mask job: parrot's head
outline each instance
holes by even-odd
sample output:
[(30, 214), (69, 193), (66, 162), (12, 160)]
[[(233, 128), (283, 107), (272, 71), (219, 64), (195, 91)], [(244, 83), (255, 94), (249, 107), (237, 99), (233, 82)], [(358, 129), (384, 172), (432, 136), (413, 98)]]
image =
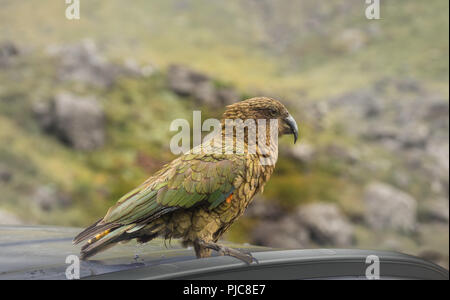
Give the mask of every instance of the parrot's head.
[(277, 100), (266, 97), (254, 97), (228, 106), (223, 116), (224, 119), (240, 119), (244, 120), (251, 119), (257, 120), (262, 119), (268, 120), (277, 119), (278, 121), (278, 130), (279, 136), (287, 134), (292, 134), (294, 137), (294, 144), (298, 138), (298, 127), (296, 122), (283, 104)]

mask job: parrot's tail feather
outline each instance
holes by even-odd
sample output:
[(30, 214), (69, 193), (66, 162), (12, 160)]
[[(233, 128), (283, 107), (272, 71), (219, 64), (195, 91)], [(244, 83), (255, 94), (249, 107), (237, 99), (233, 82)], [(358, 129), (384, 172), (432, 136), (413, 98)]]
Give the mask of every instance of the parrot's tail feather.
[(99, 225), (102, 219), (100, 219), (92, 225), (87, 228), (77, 235), (73, 240), (73, 244), (77, 244), (87, 239), (90, 239), (103, 232), (107, 230), (110, 230), (116, 227), (116, 228), (120, 226), (120, 225), (112, 223), (103, 224)]
[(83, 260), (100, 252), (105, 250), (119, 242), (125, 240), (132, 238), (126, 231), (130, 229), (133, 225), (123, 226), (105, 230), (97, 235), (91, 239), (87, 241), (87, 243), (82, 246), (81, 251), (81, 259)]

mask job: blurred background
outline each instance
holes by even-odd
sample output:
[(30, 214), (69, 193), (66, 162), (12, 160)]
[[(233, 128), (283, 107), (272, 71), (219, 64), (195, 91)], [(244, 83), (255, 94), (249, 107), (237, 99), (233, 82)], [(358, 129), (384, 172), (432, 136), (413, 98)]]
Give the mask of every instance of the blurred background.
[(220, 117), (226, 105), (245, 98), (261, 95), (276, 97), (286, 104), (300, 126), (301, 140), (294, 147), (290, 138), (281, 139), (280, 159), (275, 172), (262, 195), (257, 198), (224, 238), (236, 242), (287, 248), (344, 247), (395, 250), (420, 256), (449, 268), (449, 2), (445, 0), (411, 0), (381, 1), (381, 20), (369, 20), (365, 18), (366, 1), (266, 0), (147, 0), (121, 1), (81, 0), (81, 20), (66, 20), (64, 1), (0, 0), (0, 224), (45, 224), (83, 227), (98, 219), (116, 200), (174, 157), (169, 151), (170, 123), (177, 118), (192, 119), (192, 110), (202, 110), (203, 118)]

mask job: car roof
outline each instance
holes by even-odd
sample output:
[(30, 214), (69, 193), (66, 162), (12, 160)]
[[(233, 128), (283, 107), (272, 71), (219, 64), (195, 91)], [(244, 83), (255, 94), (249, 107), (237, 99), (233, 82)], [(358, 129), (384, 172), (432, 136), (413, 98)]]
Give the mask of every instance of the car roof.
[[(0, 279), (66, 279), (65, 272), (67, 267), (66, 258), (71, 255), (78, 256), (81, 245), (72, 245), (72, 239), (83, 229), (70, 227), (44, 226), (16, 226), (0, 225)], [(81, 277), (96, 275), (162, 264), (196, 259), (193, 249), (189, 248), (183, 248), (177, 240), (167, 241), (160, 239), (155, 239), (145, 244), (139, 244), (133, 241), (115, 246), (93, 257), (87, 261), (81, 261)], [(253, 252), (267, 250), (268, 248), (246, 245), (225, 243), (236, 248), (246, 249)]]
[[(379, 257), (382, 278), (423, 279), (449, 279), (448, 271), (441, 267), (416, 257), (396, 252), (372, 250), (344, 249), (320, 249), (282, 250), (238, 244), (224, 243), (229, 246), (251, 252), (258, 262), (250, 265), (231, 257), (218, 256), (197, 260), (191, 248), (182, 248), (177, 241), (173, 241), (166, 247), (163, 240), (157, 239), (143, 245), (132, 242), (114, 247), (97, 255), (90, 260), (80, 262), (80, 279), (266, 279), (365, 279), (365, 272), (368, 266), (366, 260), (369, 255)], [(0, 226), (0, 279), (66, 279), (65, 273), (68, 266), (65, 259), (71, 255), (78, 255), (80, 246), (72, 246), (72, 238), (82, 229), (78, 228), (46, 226)]]

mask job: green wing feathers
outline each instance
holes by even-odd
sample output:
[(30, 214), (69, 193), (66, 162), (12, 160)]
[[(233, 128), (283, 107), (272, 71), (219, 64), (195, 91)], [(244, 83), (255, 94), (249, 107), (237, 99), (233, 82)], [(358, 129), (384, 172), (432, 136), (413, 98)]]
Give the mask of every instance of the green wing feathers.
[(86, 239), (90, 239), (84, 247), (85, 257), (90, 256), (100, 251), (109, 244), (118, 242), (126, 235), (134, 234), (145, 225), (167, 213), (180, 209), (187, 209), (200, 204), (207, 204), (209, 209), (213, 209), (225, 201), (235, 188), (236, 179), (245, 173), (245, 159), (238, 155), (204, 155), (186, 154), (167, 165), (161, 170), (138, 187), (122, 197), (114, 206), (109, 209), (105, 217), (91, 226), (74, 238), (74, 243), (78, 243)]
[(129, 224), (145, 219), (165, 208), (189, 208), (197, 204), (207, 201), (211, 204), (211, 209), (220, 204), (220, 200), (224, 201), (234, 188), (233, 183), (236, 177), (243, 172), (244, 162), (240, 160), (231, 160), (227, 159), (208, 161), (203, 161), (203, 157), (195, 158), (191, 156), (187, 156), (175, 161), (162, 172), (157, 176), (152, 177), (139, 187), (123, 197), (109, 211), (101, 223), (113, 223)]

